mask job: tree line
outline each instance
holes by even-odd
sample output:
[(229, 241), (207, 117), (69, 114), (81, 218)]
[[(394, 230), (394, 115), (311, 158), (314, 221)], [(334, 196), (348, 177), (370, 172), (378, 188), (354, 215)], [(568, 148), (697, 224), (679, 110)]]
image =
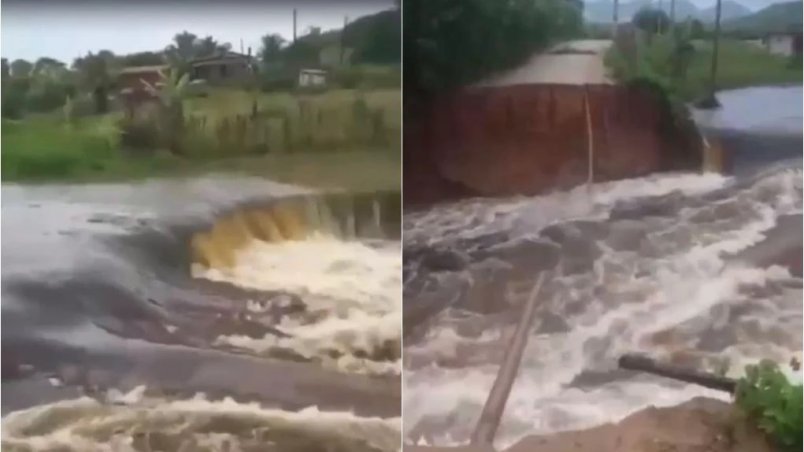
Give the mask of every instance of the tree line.
[(423, 96), (445, 91), (477, 81), (495, 72), (518, 65), (533, 53), (558, 40), (579, 34), (582, 30), (581, 3), (569, 0), (439, 0), (407, 0), (404, 5), (404, 77), (405, 89)]
[[(105, 113), (108, 109), (109, 92), (115, 87), (115, 75), (125, 67), (159, 65), (168, 65), (180, 74), (187, 73), (194, 59), (217, 55), (231, 50), (231, 44), (219, 42), (211, 36), (201, 37), (186, 30), (175, 35), (170, 44), (160, 51), (149, 51), (118, 55), (108, 50), (87, 53), (68, 64), (50, 57), (42, 57), (35, 61), (2, 59), (2, 82), (3, 86), (2, 117), (19, 118), (26, 112), (47, 112), (64, 105), (66, 99), (84, 95), (91, 97), (94, 113)], [(276, 34), (267, 34), (261, 38), (261, 44), (254, 54), (256, 71), (263, 77), (291, 80), (298, 67), (320, 64), (320, 52), (326, 47), (348, 47), (351, 52), (351, 62), (355, 64), (398, 64), (401, 58), (400, 44), (401, 38), (400, 12), (398, 8), (360, 18), (351, 23), (343, 30), (323, 32), (317, 27), (311, 27), (293, 43)]]

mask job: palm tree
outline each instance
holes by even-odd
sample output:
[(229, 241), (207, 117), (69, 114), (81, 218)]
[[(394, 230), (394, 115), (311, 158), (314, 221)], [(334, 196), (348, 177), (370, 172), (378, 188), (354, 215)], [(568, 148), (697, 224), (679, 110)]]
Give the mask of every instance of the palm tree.
[(165, 49), (165, 53), (171, 66), (183, 73), (189, 70), (190, 61), (195, 57), (198, 50), (198, 38), (195, 34), (185, 31), (175, 35), (173, 39), (174, 43), (170, 45)]
[(228, 43), (221, 44), (211, 36), (206, 37), (197, 41), (194, 56), (194, 58), (211, 56), (224, 53), (231, 49), (231, 45)]
[(195, 57), (201, 57), (214, 55), (218, 52), (219, 48), (217, 41), (211, 36), (208, 36), (196, 42)]
[(175, 68), (171, 68), (169, 72), (160, 71), (160, 81), (155, 86), (143, 80), (146, 90), (159, 99), (159, 111), (157, 127), (160, 138), (169, 150), (177, 154), (182, 152), (181, 145), (181, 138), (183, 134), (185, 125), (184, 116), (183, 102), (187, 95), (189, 80), (189, 73), (183, 72)]

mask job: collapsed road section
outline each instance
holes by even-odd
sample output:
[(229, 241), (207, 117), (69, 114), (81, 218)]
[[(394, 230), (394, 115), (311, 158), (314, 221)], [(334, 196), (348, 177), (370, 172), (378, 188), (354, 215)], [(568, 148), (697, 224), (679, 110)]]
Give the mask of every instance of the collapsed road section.
[(575, 41), (556, 46), (546, 53), (535, 56), (522, 67), (434, 100), (419, 117), (405, 122), (405, 205), (411, 207), (449, 199), (478, 196), (533, 195), (586, 183), (638, 177), (661, 171), (700, 169), (702, 162), (703, 143), (693, 124), (675, 121), (671, 107), (663, 97), (649, 86), (625, 86), (613, 84), (605, 75), (603, 57), (611, 41)]

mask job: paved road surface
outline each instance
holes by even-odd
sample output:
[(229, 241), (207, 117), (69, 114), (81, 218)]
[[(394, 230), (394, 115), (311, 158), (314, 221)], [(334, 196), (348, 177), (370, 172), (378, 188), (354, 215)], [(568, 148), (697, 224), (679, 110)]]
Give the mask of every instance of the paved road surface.
[(532, 57), (522, 66), (513, 70), (496, 75), (485, 81), (475, 86), (503, 86), (507, 85), (548, 83), (563, 84), (606, 84), (613, 83), (607, 75), (603, 60), (606, 51), (611, 44), (611, 40), (576, 40), (556, 45), (546, 52), (537, 54)]

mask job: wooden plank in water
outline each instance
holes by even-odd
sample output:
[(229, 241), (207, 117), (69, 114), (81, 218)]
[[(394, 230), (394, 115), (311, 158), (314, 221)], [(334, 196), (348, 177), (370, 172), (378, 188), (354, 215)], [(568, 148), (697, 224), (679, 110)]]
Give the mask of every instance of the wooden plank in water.
[(514, 380), (517, 375), (522, 356), (529, 334), (535, 311), (536, 301), (545, 277), (545, 272), (541, 272), (523, 309), (522, 315), (509, 345), (506, 350), (501, 366), (475, 429), (472, 435), (470, 444), (476, 446), (484, 446), (492, 444)]
[(630, 354), (622, 355), (618, 363), (620, 368), (645, 372), (660, 376), (698, 385), (712, 389), (733, 393), (736, 387), (736, 380), (705, 372), (660, 363), (644, 355)]

